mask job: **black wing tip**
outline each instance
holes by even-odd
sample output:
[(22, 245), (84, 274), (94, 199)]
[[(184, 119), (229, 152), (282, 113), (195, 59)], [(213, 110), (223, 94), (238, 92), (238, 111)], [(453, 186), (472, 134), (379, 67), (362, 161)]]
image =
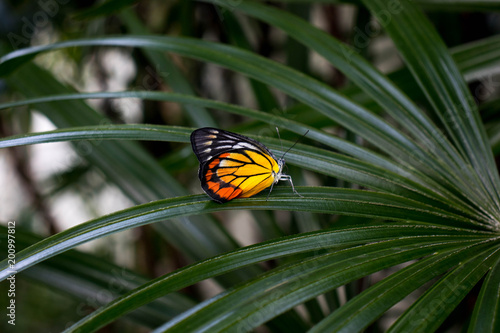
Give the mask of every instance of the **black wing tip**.
[(193, 134), (201, 132), (206, 132), (215, 131), (219, 132), (220, 131), (224, 131), (216, 128), (210, 127), (202, 127), (197, 129), (192, 132), (191, 136), (193, 136)]
[[(222, 132), (224, 132), (225, 131), (216, 128), (208, 127), (202, 127), (204, 128), (199, 128), (193, 131), (190, 136), (190, 140), (193, 145), (194, 145), (196, 140), (198, 139), (198, 137), (204, 133), (210, 133), (214, 134)], [(217, 133), (213, 133), (214, 130)]]

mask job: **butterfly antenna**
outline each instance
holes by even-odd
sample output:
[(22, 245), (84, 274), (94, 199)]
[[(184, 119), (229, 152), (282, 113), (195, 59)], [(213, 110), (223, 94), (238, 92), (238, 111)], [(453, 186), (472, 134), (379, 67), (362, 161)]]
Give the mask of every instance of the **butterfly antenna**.
[(283, 150), (284, 150), (282, 142), (279, 131), (278, 127), (275, 127), (277, 132), (278, 138), (279, 138), (282, 149)]
[[(309, 130), (307, 130), (303, 135), (296, 140), (294, 144), (285, 151), (282, 156), (281, 159), (283, 159), (286, 154), (302, 139), (308, 134)], [(283, 146), (281, 143), (282, 148), (283, 151)], [(279, 137), (279, 133), (278, 131), (278, 135)], [(280, 141), (281, 142), (281, 138)]]

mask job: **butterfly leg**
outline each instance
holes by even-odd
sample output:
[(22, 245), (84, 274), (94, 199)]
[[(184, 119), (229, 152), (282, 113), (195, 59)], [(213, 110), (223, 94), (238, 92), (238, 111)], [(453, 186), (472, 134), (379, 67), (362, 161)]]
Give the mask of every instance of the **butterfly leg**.
[(289, 181), (292, 187), (293, 192), (299, 196), (302, 197), (304, 197), (298, 193), (295, 189), (293, 184), (292, 177), (289, 175), (284, 175), (282, 174), (280, 178), (280, 180), (285, 180)]
[(270, 189), (270, 190), (266, 198), (266, 200), (267, 202), (274, 186), (274, 183), (272, 183)]

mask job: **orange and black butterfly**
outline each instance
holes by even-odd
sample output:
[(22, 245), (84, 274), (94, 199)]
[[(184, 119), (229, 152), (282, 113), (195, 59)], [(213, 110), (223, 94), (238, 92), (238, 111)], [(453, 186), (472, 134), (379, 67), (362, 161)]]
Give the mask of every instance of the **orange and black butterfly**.
[(224, 203), (233, 199), (250, 197), (260, 192), (266, 188), (275, 184), (280, 180), (289, 180), (294, 192), (298, 194), (293, 187), (291, 176), (282, 174), (282, 170), (285, 163), (283, 158), (276, 159), (269, 149), (257, 141), (242, 135), (214, 128), (199, 128), (191, 133), (192, 148), (200, 163), (199, 176), (203, 190), (215, 201), (219, 203)]

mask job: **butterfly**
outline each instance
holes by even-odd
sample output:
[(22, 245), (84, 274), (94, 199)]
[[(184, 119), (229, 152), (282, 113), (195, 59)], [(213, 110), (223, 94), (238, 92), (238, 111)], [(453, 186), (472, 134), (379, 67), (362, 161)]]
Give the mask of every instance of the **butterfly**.
[(242, 135), (214, 128), (207, 127), (198, 129), (192, 132), (191, 137), (192, 148), (200, 163), (198, 174), (202, 188), (213, 200), (219, 203), (224, 203), (237, 198), (245, 198), (253, 196), (268, 187), (272, 188), (279, 180), (288, 180), (294, 192), (300, 196), (295, 190), (291, 176), (282, 173), (285, 162), (283, 156), (277, 159), (266, 146), (257, 141)]

